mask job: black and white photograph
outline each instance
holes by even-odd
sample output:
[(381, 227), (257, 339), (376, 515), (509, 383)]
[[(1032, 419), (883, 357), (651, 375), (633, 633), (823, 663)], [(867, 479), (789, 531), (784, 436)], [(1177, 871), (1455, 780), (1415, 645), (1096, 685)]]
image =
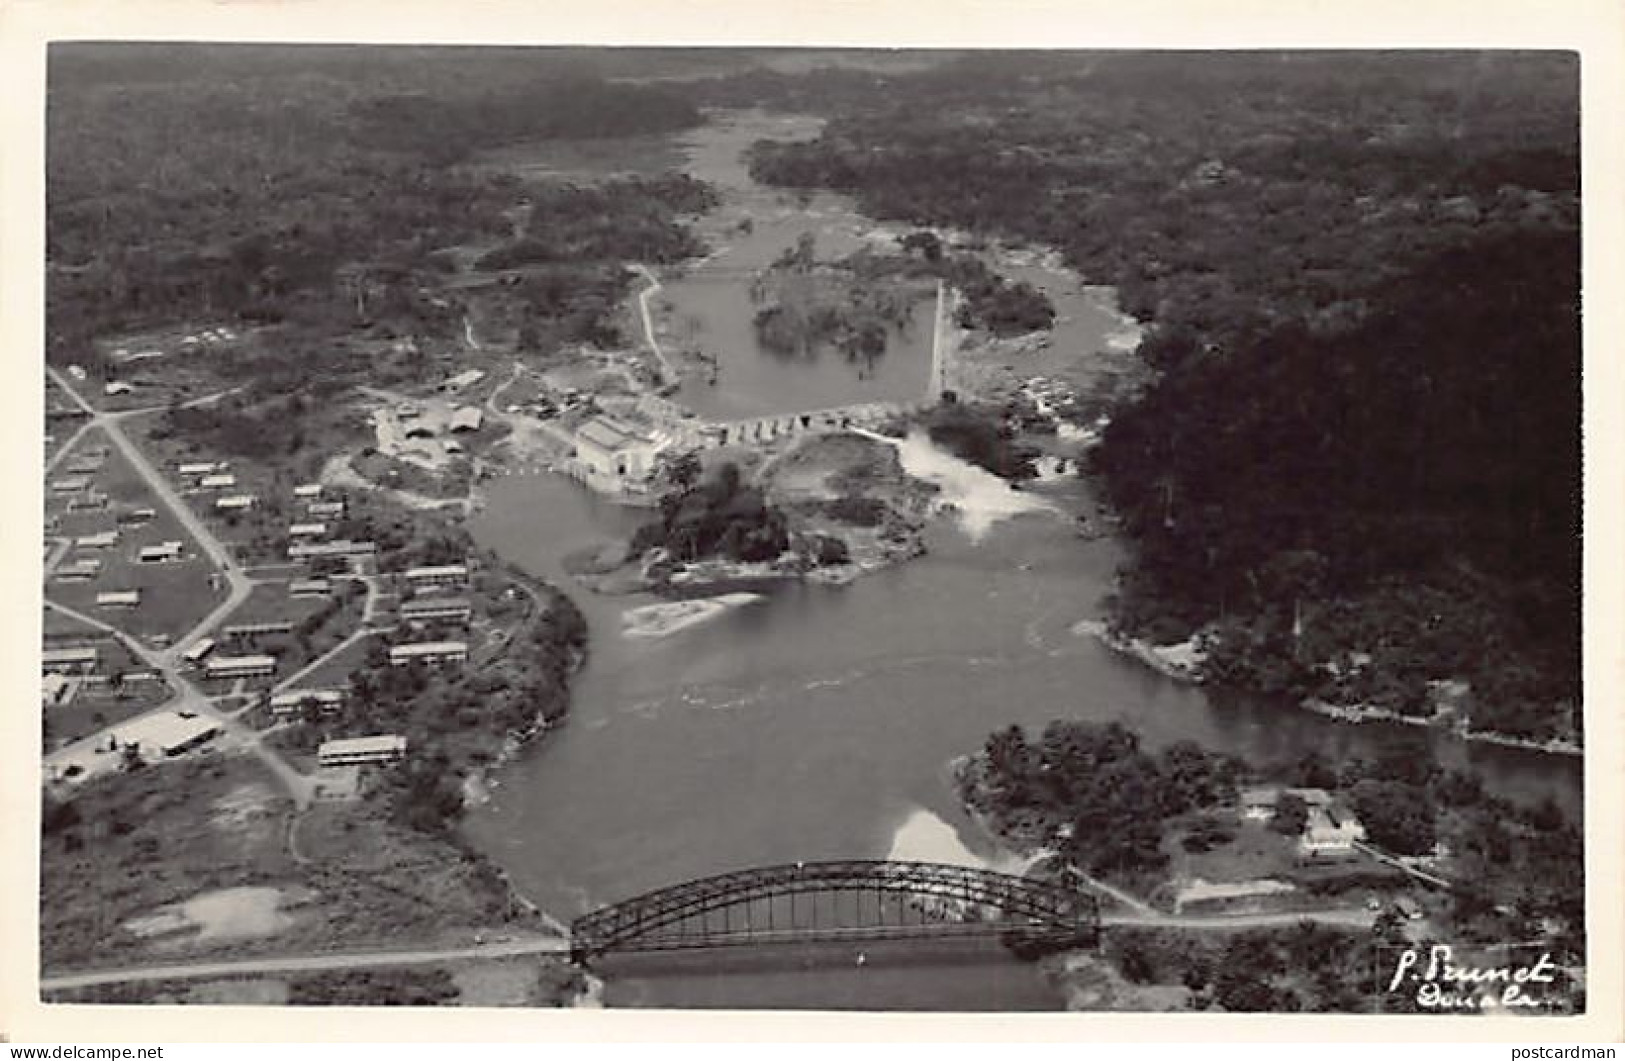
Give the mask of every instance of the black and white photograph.
[(956, 47), (110, 39), (81, 34), (45, 46), (40, 348), (7, 353), (42, 400), (40, 530), (40, 707), (8, 754), (24, 774), (39, 743), (37, 859), (35, 1001), (50, 1006), (342, 1007), (1217, 1015), (1564, 1021), (1596, 1012), (1597, 909), (1619, 895), (1587, 869), (1601, 808), (1587, 800), (1597, 716), (1582, 634), (1582, 289), (1582, 56), (1554, 47)]

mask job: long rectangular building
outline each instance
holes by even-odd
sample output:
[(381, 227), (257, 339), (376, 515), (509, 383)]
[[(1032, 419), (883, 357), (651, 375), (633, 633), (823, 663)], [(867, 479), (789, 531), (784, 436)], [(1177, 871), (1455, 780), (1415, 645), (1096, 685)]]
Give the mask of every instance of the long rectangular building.
[(408, 569), (402, 576), (416, 588), (433, 586), (456, 585), (466, 584), (469, 574), (467, 566), (462, 564), (449, 565), (425, 566)]
[(296, 560), (323, 557), (340, 557), (371, 556), (376, 554), (376, 544), (371, 541), (358, 541), (341, 539), (327, 542), (303, 542), (290, 545), (287, 552), (289, 559)]
[(299, 689), (282, 692), (270, 698), (269, 705), (273, 717), (286, 718), (298, 714), (308, 705), (316, 706), (323, 714), (330, 714), (337, 711), (344, 703), (345, 695), (343, 691), (336, 689)]
[(47, 673), (65, 673), (93, 668), (99, 660), (99, 649), (94, 646), (75, 646), (44, 650), (42, 657), (42, 670)]
[(411, 599), (400, 606), (400, 617), (407, 622), (450, 621), (466, 623), (470, 619), (472, 610), (470, 599), (463, 597), (430, 597)]
[(268, 676), (275, 673), (277, 665), (276, 657), (268, 655), (249, 655), (245, 656), (215, 656), (205, 661), (205, 673), (210, 678), (225, 678), (229, 679)]
[(378, 735), (373, 736), (339, 739), (325, 742), (318, 747), (318, 764), (323, 767), (365, 764), (392, 763), (405, 757), (407, 746), (406, 737), (397, 735)]
[(401, 666), (416, 662), (429, 664), (452, 663), (462, 663), (467, 660), (468, 652), (466, 641), (438, 641), (396, 645), (389, 648), (390, 661), (393, 666)]
[(292, 620), (270, 620), (260, 622), (229, 625), (223, 628), (222, 634), (226, 638), (244, 639), (285, 634), (292, 632), (295, 624)]

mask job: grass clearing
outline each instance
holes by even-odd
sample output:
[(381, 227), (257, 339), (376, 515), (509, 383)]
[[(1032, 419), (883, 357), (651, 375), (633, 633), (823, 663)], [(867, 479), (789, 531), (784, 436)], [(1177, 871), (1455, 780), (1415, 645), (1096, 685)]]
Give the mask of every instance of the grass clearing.
[[(392, 823), (385, 809), (372, 805), (318, 806), (296, 831), (302, 862), (287, 847), (292, 806), (275, 779), (251, 756), (214, 755), (117, 774), (87, 783), (63, 803), (48, 803), (42, 844), (41, 939), (43, 966), (51, 972), (207, 956), (228, 957), (350, 949), (383, 944), (467, 944), (480, 932), (543, 928), (512, 898), (495, 867), (444, 837), (422, 834)], [(280, 892), (279, 921), (272, 932), (240, 921), (225, 899), (270, 887)], [(216, 932), (201, 933), (174, 920), (176, 909), (216, 918)]]

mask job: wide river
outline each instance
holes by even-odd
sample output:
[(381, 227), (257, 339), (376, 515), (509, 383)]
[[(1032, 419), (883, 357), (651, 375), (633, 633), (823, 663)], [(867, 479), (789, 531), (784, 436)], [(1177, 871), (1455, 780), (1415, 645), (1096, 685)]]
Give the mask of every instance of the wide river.
[[(588, 541), (623, 536), (643, 518), (547, 473), (494, 480), (470, 528), (482, 544), (571, 592), (590, 620), (591, 656), (575, 681), (570, 721), (496, 775), (492, 799), (469, 817), (469, 837), (509, 871), (520, 890), (560, 918), (681, 880), (754, 865), (828, 858), (893, 857), (999, 863), (953, 798), (949, 765), (1006, 724), (1040, 727), (1056, 717), (1123, 721), (1152, 748), (1185, 737), (1267, 767), (1288, 764), (1312, 749), (1335, 761), (1351, 754), (1374, 759), (1397, 743), (1482, 776), (1489, 788), (1522, 800), (1552, 794), (1571, 808), (1579, 803), (1580, 770), (1574, 759), (1461, 742), (1412, 727), (1339, 724), (1305, 712), (1244, 698), (1216, 700), (1070, 631), (1078, 620), (1099, 617), (1121, 555), (1115, 542), (1079, 540), (1067, 514), (1087, 501), (1075, 478), (1018, 497), (1044, 507), (977, 522), (946, 517), (929, 531), (929, 554), (844, 587), (783, 584), (762, 601), (658, 640), (631, 640), (621, 634), (621, 612), (651, 598), (596, 596), (570, 581), (559, 558)], [(772, 957), (621, 959), (610, 972), (607, 999), (613, 1005), (911, 1008), (1059, 1008), (1061, 998), (1033, 969), (991, 951), (879, 951), (862, 967), (842, 948), (805, 948)], [(1065, 324), (1054, 341), (1087, 355), (1122, 324), (1064, 274), (1024, 276), (1045, 282)], [(904, 462), (962, 495), (967, 510), (1014, 508), (976, 471), (916, 440)], [(835, 231), (853, 231), (869, 222), (820, 196), (816, 222)], [(757, 393), (775, 370), (765, 362), (746, 375)], [(863, 400), (839, 394), (830, 374), (818, 399)], [(795, 394), (796, 366), (786, 369), (784, 394)]]

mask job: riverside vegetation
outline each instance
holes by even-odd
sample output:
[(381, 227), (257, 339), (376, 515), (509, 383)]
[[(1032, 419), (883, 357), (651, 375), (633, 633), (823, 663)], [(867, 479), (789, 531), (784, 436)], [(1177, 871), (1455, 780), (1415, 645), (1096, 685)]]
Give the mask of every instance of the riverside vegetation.
[(1472, 729), (1537, 740), (1579, 740), (1579, 407), (1577, 70), (1570, 56), (1418, 54), (1371, 56), (976, 56), (913, 75), (750, 75), (751, 91), (831, 115), (817, 140), (758, 147), (752, 172), (771, 184), (847, 191), (873, 216), (1051, 245), (1087, 278), (1116, 286), (1123, 306), (1150, 326), (1140, 352), (1160, 377), (1117, 412), (1092, 463), (1135, 548), (1115, 607), (1123, 632), (1162, 643), (1208, 634), (1208, 678), (1281, 694), (1427, 717), (1436, 710), (1428, 683), (1454, 678), (1469, 687), (1460, 707)]

